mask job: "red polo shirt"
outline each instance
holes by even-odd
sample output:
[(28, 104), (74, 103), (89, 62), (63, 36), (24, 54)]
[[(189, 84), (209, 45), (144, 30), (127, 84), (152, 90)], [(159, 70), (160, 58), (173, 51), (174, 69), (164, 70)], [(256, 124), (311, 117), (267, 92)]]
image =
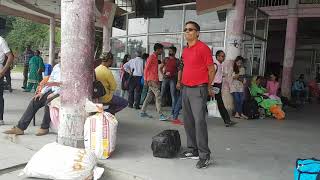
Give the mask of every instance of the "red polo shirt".
[(170, 75), (167, 77), (171, 78), (169, 77), (174, 77), (176, 75), (177, 71), (177, 59), (174, 57), (170, 57), (172, 56), (168, 57), (167, 57), (165, 62), (165, 66), (166, 72), (170, 72)]
[(208, 83), (209, 80), (208, 67), (209, 66), (213, 64), (213, 60), (210, 48), (204, 43), (199, 40), (198, 40), (194, 46), (184, 48), (182, 56), (183, 62), (184, 64), (182, 78), (182, 84), (186, 85), (187, 86), (195, 86), (203, 84)]
[(154, 53), (148, 57), (145, 67), (144, 72), (144, 80), (147, 81), (154, 81), (158, 82), (159, 81), (158, 70), (158, 58), (156, 54)]

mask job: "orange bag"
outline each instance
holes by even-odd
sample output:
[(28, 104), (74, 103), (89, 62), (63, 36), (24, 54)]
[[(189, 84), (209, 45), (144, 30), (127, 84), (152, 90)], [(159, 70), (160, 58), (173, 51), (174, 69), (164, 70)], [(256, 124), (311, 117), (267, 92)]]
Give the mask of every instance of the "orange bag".
[(277, 105), (274, 105), (270, 107), (270, 111), (277, 120), (284, 120), (285, 116), (285, 114), (281, 108), (281, 107)]

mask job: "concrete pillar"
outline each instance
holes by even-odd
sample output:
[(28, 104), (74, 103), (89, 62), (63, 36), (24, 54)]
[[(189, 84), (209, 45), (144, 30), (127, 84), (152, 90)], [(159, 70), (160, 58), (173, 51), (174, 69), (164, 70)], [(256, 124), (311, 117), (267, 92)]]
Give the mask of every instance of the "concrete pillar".
[(294, 62), (296, 47), (296, 38), (298, 22), (297, 12), (297, 8), (298, 0), (290, 0), (288, 6), (289, 7), (288, 12), (287, 24), (286, 33), (285, 48), (284, 53), (283, 70), (282, 75), (281, 94), (286, 97), (290, 98), (291, 96), (292, 73), (292, 70)]
[(111, 35), (111, 31), (114, 18), (117, 6), (115, 5), (114, 0), (105, 0), (101, 16), (101, 23), (103, 27), (103, 44), (102, 51), (105, 52), (109, 52), (111, 49), (110, 43), (112, 42), (110, 41)]
[(103, 44), (102, 51), (105, 52), (109, 52), (111, 49), (110, 43), (112, 42), (110, 42), (111, 34), (111, 30), (106, 23), (105, 25), (104, 23), (103, 28)]
[(55, 28), (56, 26), (55, 19), (56, 18), (52, 17), (50, 19), (50, 33), (49, 48), (49, 64), (54, 65), (55, 55)]
[(226, 55), (226, 59), (223, 65), (225, 77), (224, 76), (222, 94), (225, 105), (228, 110), (232, 110), (234, 106), (233, 105), (233, 99), (230, 93), (230, 86), (232, 81), (233, 63), (234, 59), (238, 56), (241, 55), (241, 52), (244, 22), (245, 17), (245, 5), (246, 1), (244, 0), (236, 0), (234, 8), (227, 11), (226, 23), (225, 50)]
[(95, 19), (95, 15), (94, 11), (95, 7), (95, 0), (79, 0), (75, 1), (63, 0), (61, 2), (61, 77), (62, 85), (61, 94), (60, 125), (58, 133), (58, 143), (69, 146), (81, 148), (84, 148), (83, 131), (83, 127), (87, 114), (84, 107), (86, 99), (91, 97), (92, 92), (94, 53), (94, 41)]

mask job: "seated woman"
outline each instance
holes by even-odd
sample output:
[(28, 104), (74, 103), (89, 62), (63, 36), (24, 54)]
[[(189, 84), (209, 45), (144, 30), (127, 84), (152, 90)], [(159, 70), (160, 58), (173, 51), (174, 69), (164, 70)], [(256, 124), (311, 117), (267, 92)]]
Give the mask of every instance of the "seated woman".
[(277, 81), (277, 77), (273, 72), (270, 76), (270, 78), (267, 82), (267, 93), (264, 95), (266, 95), (271, 99), (280, 100), (279, 95), (278, 97), (279, 86), (279, 82)]
[(282, 105), (281, 100), (272, 99), (265, 95), (267, 93), (268, 93), (267, 89), (261, 86), (261, 82), (263, 79), (263, 77), (259, 76), (258, 77), (254, 77), (251, 84), (250, 91), (251, 96), (253, 96), (257, 102), (259, 106), (263, 107), (265, 110), (267, 115), (271, 115), (270, 108), (275, 105), (279, 105), (280, 106)]

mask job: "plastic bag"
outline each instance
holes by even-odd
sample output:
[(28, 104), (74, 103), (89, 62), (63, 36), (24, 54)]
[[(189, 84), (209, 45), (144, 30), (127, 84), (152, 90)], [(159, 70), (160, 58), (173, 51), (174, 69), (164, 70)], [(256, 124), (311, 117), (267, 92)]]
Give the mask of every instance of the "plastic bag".
[(212, 100), (211, 98), (209, 102), (207, 102), (207, 104), (208, 116), (211, 117), (216, 117), (220, 118), (221, 117), (218, 107), (217, 102), (216, 100), (212, 98)]
[(105, 169), (96, 167), (97, 162), (97, 158), (93, 152), (87, 150), (64, 146), (54, 142), (46, 145), (35, 154), (31, 159), (26, 166), (19, 175), (20, 176), (34, 177), (37, 178), (54, 179), (77, 180), (92, 179), (93, 176), (95, 179), (99, 179)]
[(99, 112), (87, 118), (84, 127), (84, 143), (86, 149), (94, 151), (96, 155), (99, 159), (106, 159), (110, 157), (112, 153), (115, 149), (116, 143), (116, 137), (118, 122), (115, 117), (111, 114), (107, 112), (101, 112), (102, 109), (101, 105), (88, 102), (85, 110), (92, 112), (94, 111)]

